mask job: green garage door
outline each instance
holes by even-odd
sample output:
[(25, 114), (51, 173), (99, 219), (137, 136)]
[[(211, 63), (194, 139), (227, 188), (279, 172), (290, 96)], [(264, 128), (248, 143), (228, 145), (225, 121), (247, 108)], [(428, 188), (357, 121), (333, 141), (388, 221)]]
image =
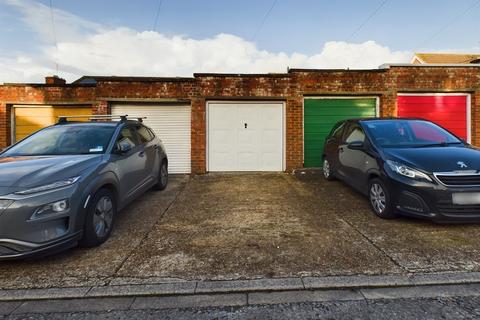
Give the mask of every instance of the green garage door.
[(375, 117), (376, 113), (376, 98), (305, 98), (304, 103), (304, 167), (320, 167), (323, 148), (325, 138), (331, 130), (335, 123), (344, 119), (370, 117)]

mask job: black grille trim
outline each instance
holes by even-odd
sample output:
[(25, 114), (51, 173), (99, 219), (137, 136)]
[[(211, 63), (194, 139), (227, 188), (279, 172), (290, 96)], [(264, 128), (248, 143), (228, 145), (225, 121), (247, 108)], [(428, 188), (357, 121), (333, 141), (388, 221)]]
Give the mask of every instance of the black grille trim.
[(480, 186), (480, 173), (466, 174), (434, 173), (435, 177), (443, 184), (447, 186), (456, 186), (460, 187), (465, 186)]
[(439, 212), (445, 214), (469, 214), (476, 215), (480, 214), (480, 205), (465, 205), (443, 204), (437, 204), (436, 206)]

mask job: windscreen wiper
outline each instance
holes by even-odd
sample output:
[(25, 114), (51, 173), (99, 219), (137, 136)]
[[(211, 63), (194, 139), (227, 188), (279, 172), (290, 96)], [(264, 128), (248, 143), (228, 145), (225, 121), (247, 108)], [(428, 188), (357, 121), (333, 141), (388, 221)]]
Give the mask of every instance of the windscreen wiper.
[(454, 144), (462, 144), (462, 142), (439, 142), (441, 143), (436, 143), (421, 145), (415, 146), (416, 148), (429, 147), (434, 147), (438, 146), (441, 147), (445, 147)]

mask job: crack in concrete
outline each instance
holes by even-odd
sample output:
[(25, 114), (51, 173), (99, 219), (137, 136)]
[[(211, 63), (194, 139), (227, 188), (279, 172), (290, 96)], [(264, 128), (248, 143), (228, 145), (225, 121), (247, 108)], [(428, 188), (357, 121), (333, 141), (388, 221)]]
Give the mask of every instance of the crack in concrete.
[(384, 249), (379, 246), (363, 232), (359, 229), (353, 224), (343, 219), (339, 218), (336, 219), (351, 227), (355, 232), (356, 232), (370, 244), (377, 250), (390, 260), (394, 265), (398, 267), (404, 271), (408, 273), (411, 273), (408, 268), (404, 267), (400, 263), (387, 253)]

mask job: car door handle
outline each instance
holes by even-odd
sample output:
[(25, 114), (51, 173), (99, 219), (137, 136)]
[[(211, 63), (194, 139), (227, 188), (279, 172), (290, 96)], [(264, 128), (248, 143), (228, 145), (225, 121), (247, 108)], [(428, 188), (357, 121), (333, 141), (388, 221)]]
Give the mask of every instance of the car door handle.
[(339, 147), (339, 152), (344, 152), (344, 148), (343, 147)]
[(154, 150), (155, 149), (158, 149), (159, 147), (159, 145), (153, 145)]
[(142, 157), (146, 156), (145, 155), (145, 153), (146, 152), (143, 151), (139, 152), (139, 156)]

